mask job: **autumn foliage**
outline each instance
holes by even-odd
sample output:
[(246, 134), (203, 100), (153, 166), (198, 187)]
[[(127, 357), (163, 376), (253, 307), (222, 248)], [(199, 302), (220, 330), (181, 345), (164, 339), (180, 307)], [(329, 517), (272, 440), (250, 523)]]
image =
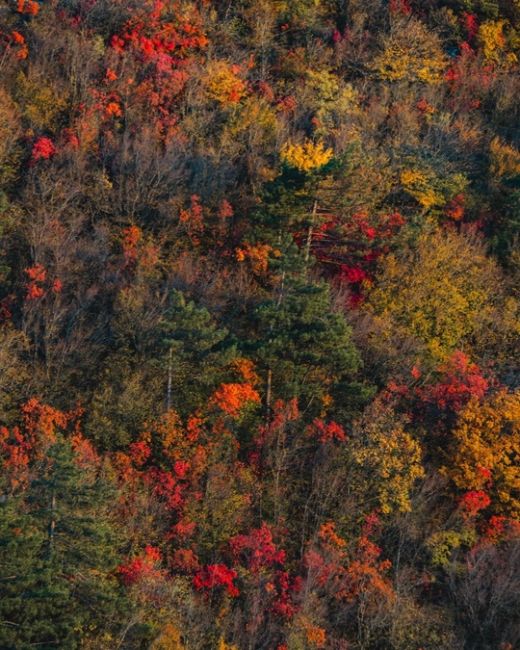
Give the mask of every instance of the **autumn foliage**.
[(520, 647), (520, 248), (520, 155), (519, 120), (520, 2), (516, 0), (239, 0), (3, 0), (0, 9), (0, 649), (165, 650), (512, 650)]

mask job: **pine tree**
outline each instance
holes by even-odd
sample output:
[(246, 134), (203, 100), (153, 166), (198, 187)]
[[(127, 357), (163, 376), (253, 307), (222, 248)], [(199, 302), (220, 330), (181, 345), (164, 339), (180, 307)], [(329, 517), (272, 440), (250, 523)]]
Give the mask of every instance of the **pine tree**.
[(103, 636), (108, 642), (123, 618), (124, 603), (112, 570), (117, 566), (117, 537), (108, 512), (108, 506), (113, 496), (106, 480), (96, 472), (81, 468), (69, 442), (58, 439), (39, 466), (25, 496), (3, 504), (0, 511), (0, 580), (3, 584), (0, 617), (5, 622), (0, 628), (0, 648), (23, 648), (37, 644), (44, 647), (77, 648), (88, 638)]

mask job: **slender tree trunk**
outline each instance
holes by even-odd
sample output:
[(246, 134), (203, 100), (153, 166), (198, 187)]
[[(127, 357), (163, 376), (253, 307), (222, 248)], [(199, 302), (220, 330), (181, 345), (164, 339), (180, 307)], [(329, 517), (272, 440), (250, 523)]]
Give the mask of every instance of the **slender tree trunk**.
[(305, 260), (306, 264), (309, 261), (312, 243), (313, 232), (316, 220), (317, 211), (318, 207), (318, 203), (315, 199), (313, 206), (312, 214), (311, 218), (311, 222), (308, 229), (306, 244), (305, 251)]
[(270, 414), (271, 409), (271, 405), (272, 383), (272, 371), (269, 367), (267, 374), (266, 398), (266, 415), (268, 419)]

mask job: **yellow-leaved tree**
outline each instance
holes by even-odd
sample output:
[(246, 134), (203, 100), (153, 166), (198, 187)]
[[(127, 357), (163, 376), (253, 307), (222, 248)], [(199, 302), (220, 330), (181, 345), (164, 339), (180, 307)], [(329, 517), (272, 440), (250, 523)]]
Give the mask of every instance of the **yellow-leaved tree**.
[(309, 140), (301, 144), (286, 143), (281, 151), (281, 158), (288, 166), (293, 167), (304, 173), (309, 173), (325, 166), (333, 158), (333, 150), (326, 147), (323, 142), (319, 142), (315, 143)]
[(454, 447), (450, 463), (443, 469), (460, 491), (477, 491), (484, 490), (490, 495), (492, 506), (498, 511), (515, 518), (520, 517), (520, 390), (509, 392), (503, 390), (481, 402), (474, 398), (459, 415), (457, 424), (453, 432)]
[(425, 476), (422, 464), (422, 450), (419, 443), (404, 427), (404, 423), (397, 418), (391, 408), (375, 401), (355, 428), (352, 443), (352, 453), (354, 461), (358, 467), (360, 480), (359, 486), (366, 499), (375, 501), (371, 505), (380, 509), (382, 513), (387, 514), (394, 512), (409, 512), (411, 508), (411, 493), (416, 481)]
[(441, 83), (447, 66), (447, 60), (438, 37), (433, 33), (428, 31), (426, 27), (422, 22), (412, 19), (404, 23), (398, 22), (392, 26), (390, 33), (382, 39), (381, 50), (372, 62), (371, 67), (375, 75), (384, 81), (397, 82), (422, 83), (432, 85)]
[(436, 362), (444, 360), (456, 349), (491, 355), (497, 346), (507, 355), (519, 342), (520, 326), (517, 302), (505, 294), (501, 272), (496, 262), (487, 257), (484, 243), (478, 238), (457, 233), (438, 230), (420, 235), (415, 246), (398, 254), (390, 254), (382, 260), (374, 288), (369, 295), (365, 310), (373, 315), (378, 325), (378, 340), (375, 345), (383, 346), (395, 338), (415, 340), (423, 347), (425, 357)]

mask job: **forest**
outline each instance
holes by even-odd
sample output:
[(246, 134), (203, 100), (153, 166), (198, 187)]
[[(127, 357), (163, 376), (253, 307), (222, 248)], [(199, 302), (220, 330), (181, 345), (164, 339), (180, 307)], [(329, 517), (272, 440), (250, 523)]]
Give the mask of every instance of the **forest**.
[(520, 648), (520, 0), (0, 0), (0, 650), (515, 650)]

